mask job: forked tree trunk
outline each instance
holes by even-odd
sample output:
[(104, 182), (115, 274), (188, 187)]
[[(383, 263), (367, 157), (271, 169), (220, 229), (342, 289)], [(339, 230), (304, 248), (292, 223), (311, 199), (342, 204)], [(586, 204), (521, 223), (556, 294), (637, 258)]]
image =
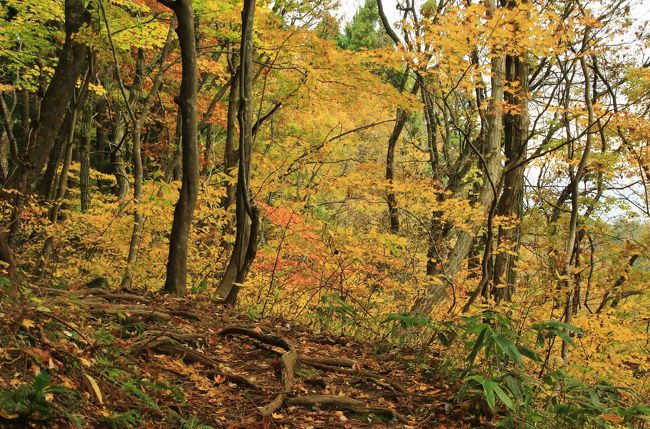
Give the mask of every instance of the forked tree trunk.
[(197, 85), (196, 45), (192, 0), (158, 0), (174, 11), (178, 23), (176, 32), (180, 43), (182, 66), (182, 78), (179, 99), (178, 99), (182, 120), (182, 161), (183, 169), (180, 196), (175, 208), (170, 243), (166, 277), (164, 288), (165, 292), (178, 296), (183, 296), (186, 290), (187, 272), (187, 250), (192, 218), (198, 194), (199, 177), (196, 107)]
[[(487, 130), (482, 139), (479, 160), (481, 161), (479, 165), (483, 169), (484, 180), (479, 193), (477, 204), (483, 214), (487, 215), (496, 196), (493, 187), (499, 182), (502, 171), (499, 164), (500, 160), (502, 133), (503, 126), (502, 121), (504, 89), (504, 57), (496, 54), (492, 60), (491, 98), (486, 112), (487, 124)], [(412, 307), (411, 311), (420, 314), (429, 315), (435, 304), (441, 300), (454, 277), (462, 268), (463, 263), (470, 252), (474, 238), (480, 229), (476, 225), (471, 232), (463, 230), (459, 231), (456, 242), (443, 267), (445, 277), (443, 285), (431, 284), (422, 296), (418, 298)], [(494, 0), (490, 0), (490, 7), (493, 12), (496, 8)]]
[[(127, 260), (127, 265), (122, 278), (120, 287), (127, 290), (131, 285), (133, 274), (133, 270), (137, 262), (144, 225), (144, 216), (139, 204), (142, 200), (144, 175), (142, 156), (142, 130), (149, 113), (153, 97), (155, 97), (161, 85), (164, 72), (166, 59), (171, 47), (173, 36), (172, 30), (173, 20), (171, 21), (166, 41), (163, 47), (159, 61), (159, 67), (154, 82), (153, 86), (142, 103), (140, 111), (134, 122), (133, 129), (132, 156), (134, 179), (134, 222)], [(144, 58), (144, 54), (142, 51), (139, 57)]]
[(240, 75), (238, 121), (240, 133), (238, 154), (239, 162), (236, 195), (236, 236), (232, 254), (225, 273), (218, 290), (219, 295), (224, 296), (226, 304), (235, 305), (241, 285), (245, 282), (249, 269), (255, 257), (257, 249), (257, 235), (259, 224), (259, 215), (258, 208), (252, 205), (249, 193), (250, 167), (253, 139), (252, 104), (252, 35), (254, 23), (255, 0), (245, 0), (242, 12), (242, 30), (240, 54)]

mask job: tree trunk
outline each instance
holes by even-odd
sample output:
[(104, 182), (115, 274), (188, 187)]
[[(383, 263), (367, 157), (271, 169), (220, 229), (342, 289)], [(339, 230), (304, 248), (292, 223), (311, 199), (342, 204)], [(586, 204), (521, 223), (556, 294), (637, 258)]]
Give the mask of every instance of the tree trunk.
[(94, 157), (95, 167), (100, 169), (104, 161), (106, 146), (106, 130), (103, 123), (98, 123), (96, 129), (95, 151)]
[[(134, 120), (133, 129), (132, 154), (134, 181), (134, 222), (127, 260), (127, 265), (121, 281), (121, 289), (128, 289), (131, 285), (133, 268), (137, 262), (142, 234), (144, 229), (144, 216), (139, 205), (142, 200), (144, 173), (142, 157), (142, 129), (149, 113), (153, 97), (155, 97), (161, 85), (165, 67), (165, 61), (170, 50), (173, 38), (173, 20), (172, 20), (165, 43), (163, 47), (159, 61), (158, 71), (154, 80), (153, 86), (143, 101), (139, 114)], [(140, 50), (138, 57), (144, 59), (144, 52)], [(137, 67), (137, 73), (142, 71), (144, 67)]]
[(93, 108), (93, 104), (92, 100), (87, 100), (83, 113), (81, 127), (81, 137), (79, 142), (80, 162), (80, 207), (82, 212), (89, 210), (91, 201), (89, 177), (90, 173), (90, 135), (92, 126)]
[(74, 147), (74, 139), (77, 114), (77, 110), (73, 109), (71, 113), (70, 125), (66, 137), (64, 157), (61, 171), (56, 185), (56, 189), (53, 201), (53, 205), (50, 211), (50, 221), (55, 224), (58, 221), (59, 211), (63, 201), (67, 192), (68, 177), (70, 165), (72, 160), (72, 155)]
[[(235, 305), (240, 288), (245, 281), (251, 264), (255, 257), (257, 249), (257, 236), (259, 224), (259, 213), (257, 207), (253, 206), (250, 200), (248, 183), (250, 179), (250, 170), (253, 139), (252, 104), (252, 37), (254, 22), (255, 0), (245, 0), (242, 12), (242, 33), (240, 53), (240, 75), (238, 121), (240, 133), (238, 154), (239, 162), (236, 198), (236, 238), (231, 257), (225, 274), (218, 289), (218, 293), (225, 298), (226, 305)], [(237, 275), (232, 276), (233, 270)]]
[[(585, 104), (587, 108), (588, 130), (586, 134), (586, 140), (584, 149), (574, 175), (570, 184), (571, 192), (571, 212), (568, 229), (569, 233), (567, 241), (566, 258), (565, 264), (562, 271), (561, 281), (563, 288), (566, 292), (564, 323), (571, 324), (573, 320), (573, 299), (579, 299), (579, 297), (574, 296), (570, 281), (571, 264), (577, 241), (577, 231), (579, 196), (579, 185), (585, 173), (586, 164), (590, 154), (592, 144), (595, 114), (592, 101), (591, 88), (590, 70), (583, 55), (579, 60), (584, 78), (584, 82), (585, 94), (584, 93)], [(568, 364), (569, 356), (569, 345), (564, 339), (562, 342), (561, 354), (564, 364)], [(584, 36), (587, 41), (589, 32)]]
[(211, 164), (212, 152), (212, 125), (209, 123), (206, 127), (205, 135), (206, 141), (205, 139), (204, 154), (204, 162), (202, 171), (202, 175), (206, 176), (212, 168)]
[(139, 206), (142, 199), (143, 173), (143, 168), (141, 154), (141, 124), (135, 124), (133, 132), (132, 150), (134, 179), (134, 221), (133, 230), (130, 242), (126, 268), (122, 278), (120, 288), (127, 289), (130, 287), (132, 279), (132, 271), (137, 259), (141, 237), (144, 225), (144, 217)]
[(164, 288), (165, 292), (178, 296), (183, 296), (186, 290), (187, 266), (187, 250), (192, 218), (198, 194), (199, 178), (198, 152), (196, 111), (197, 83), (196, 46), (194, 20), (191, 0), (178, 0), (172, 1), (160, 0), (174, 11), (178, 22), (177, 31), (180, 44), (182, 65), (182, 78), (179, 99), (182, 121), (182, 158), (183, 170), (180, 196), (175, 208), (170, 243), (166, 277)]
[(2, 117), (3, 127), (2, 126), (4, 133), (7, 137), (7, 148), (6, 153), (7, 171), (8, 173), (8, 162), (10, 157), (15, 159), (17, 155), (17, 143), (14, 134), (13, 130), (12, 113), (7, 105), (1, 92), (0, 93), (0, 113)]
[[(227, 120), (226, 137), (224, 153), (224, 173), (232, 175), (238, 163), (238, 153), (235, 144), (236, 127), (239, 102), (239, 97), (240, 73), (238, 69), (234, 74), (234, 78), (231, 83), (228, 104), (228, 113)], [(223, 208), (226, 209), (235, 201), (235, 186), (229, 183), (226, 187), (226, 196), (223, 202)]]
[(30, 140), (18, 168), (12, 174), (9, 181), (10, 186), (25, 192), (28, 186), (35, 183), (45, 164), (65, 115), (65, 108), (74, 94), (77, 79), (86, 65), (88, 54), (88, 48), (77, 41), (75, 35), (82, 26), (90, 22), (91, 16), (81, 0), (65, 0), (65, 28), (66, 38), (59, 55), (57, 66), (41, 104), (40, 113), (40, 121), (34, 122)]
[[(390, 229), (392, 233), (398, 233), (400, 228), (398, 205), (396, 197), (391, 188), (394, 180), (394, 170), (395, 150), (399, 139), (408, 118), (408, 112), (398, 107), (396, 115), (396, 120), (391, 134), (388, 141), (386, 163), (386, 167), (385, 178), (388, 185), (387, 200)], [(404, 92), (409, 74), (409, 70), (407, 66), (400, 84), (400, 92)], [(420, 86), (420, 81), (418, 78), (411, 89), (411, 94), (416, 94)]]
[(30, 106), (30, 94), (29, 89), (25, 88), (21, 91), (22, 104), (21, 105), (21, 133), (22, 143), (25, 144), (29, 141), (30, 122), (30, 113), (31, 115)]
[(9, 142), (4, 137), (4, 128), (0, 127), (0, 184), (4, 183), (4, 181), (8, 178), (9, 174)]
[[(504, 57), (500, 55), (495, 55), (492, 62), (491, 97), (486, 115), (487, 121), (487, 129), (485, 134), (482, 138), (481, 153), (477, 155), (484, 174), (484, 180), (479, 193), (477, 203), (483, 214), (487, 216), (495, 196), (496, 187), (502, 172), (499, 164), (500, 158), (502, 134), (502, 120), (504, 89)], [(419, 314), (429, 315), (436, 303), (442, 299), (447, 288), (453, 287), (453, 279), (460, 270), (471, 249), (474, 238), (480, 229), (478, 225), (470, 232), (463, 230), (459, 231), (456, 242), (447, 260), (443, 265), (443, 272), (446, 278), (442, 287), (436, 284), (429, 285), (424, 295), (418, 298), (410, 310)], [(494, 1), (491, 1), (491, 8), (496, 9)]]
[[(498, 203), (496, 215), (511, 218), (517, 224), (513, 227), (500, 226), (497, 239), (497, 248), (508, 249), (495, 255), (491, 294), (497, 302), (503, 299), (511, 299), (516, 279), (515, 265), (519, 248), (523, 210), (523, 200), (525, 164), (505, 172), (503, 180), (503, 190)], [(515, 110), (504, 115), (504, 147), (506, 158), (506, 165), (516, 165), (524, 159), (527, 151), (528, 129), (529, 124), (527, 99), (528, 95), (528, 65), (525, 58), (509, 56), (506, 59), (506, 80), (516, 83), (517, 94), (507, 94), (506, 101), (510, 104), (517, 106)]]

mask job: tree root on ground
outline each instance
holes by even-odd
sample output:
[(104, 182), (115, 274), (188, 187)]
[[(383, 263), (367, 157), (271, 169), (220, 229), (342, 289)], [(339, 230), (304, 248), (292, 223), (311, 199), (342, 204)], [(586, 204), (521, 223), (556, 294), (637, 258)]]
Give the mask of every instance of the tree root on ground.
[(340, 360), (337, 358), (305, 358), (301, 357), (299, 360), (300, 363), (310, 366), (316, 369), (333, 372), (355, 375), (359, 376), (363, 379), (371, 382), (381, 387), (390, 391), (395, 394), (404, 394), (407, 390), (395, 382), (388, 380), (380, 374), (361, 369), (347, 368), (325, 364), (323, 362)]
[(393, 409), (381, 407), (369, 407), (362, 401), (347, 397), (334, 395), (305, 395), (287, 399), (284, 404), (289, 407), (293, 406), (309, 408), (316, 407), (326, 409), (333, 409), (343, 411), (347, 411), (360, 414), (372, 414), (379, 415), (403, 422), (407, 422), (406, 418)]
[(221, 368), (218, 362), (202, 353), (184, 345), (178, 343), (167, 335), (163, 335), (149, 340), (143, 340), (133, 345), (133, 353), (140, 353), (147, 349), (155, 350), (156, 352), (173, 356), (181, 356), (182, 360), (189, 363), (198, 363), (210, 369), (203, 374), (208, 377), (221, 376), (227, 381), (253, 390), (262, 391), (263, 389), (245, 377), (225, 371)]
[(167, 322), (172, 320), (172, 316), (170, 314), (144, 307), (140, 308), (135, 307), (115, 306), (95, 306), (90, 309), (91, 313), (97, 313), (117, 316), (122, 315), (126, 316), (126, 321), (132, 321), (133, 319), (156, 320), (167, 321)]
[(295, 377), (294, 374), (297, 361), (297, 353), (294, 346), (283, 338), (272, 335), (267, 335), (257, 331), (240, 327), (229, 327), (221, 331), (219, 335), (240, 335), (247, 336), (268, 345), (279, 347), (285, 351), (280, 355), (281, 373), (281, 379), (283, 386), (283, 392), (267, 405), (258, 409), (263, 416), (268, 416), (274, 412), (282, 406), (286, 394), (290, 393), (293, 387)]

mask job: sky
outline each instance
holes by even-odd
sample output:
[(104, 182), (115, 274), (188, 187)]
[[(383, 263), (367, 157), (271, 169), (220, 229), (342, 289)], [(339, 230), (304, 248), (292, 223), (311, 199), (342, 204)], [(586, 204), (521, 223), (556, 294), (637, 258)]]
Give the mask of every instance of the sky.
[[(341, 0), (341, 5), (339, 9), (339, 15), (344, 17), (347, 20), (351, 19), (356, 11), (366, 0)], [(393, 24), (400, 20), (400, 15), (396, 8), (397, 0), (384, 0), (383, 3), (384, 9), (389, 20)], [(646, 1), (650, 2), (650, 0)]]

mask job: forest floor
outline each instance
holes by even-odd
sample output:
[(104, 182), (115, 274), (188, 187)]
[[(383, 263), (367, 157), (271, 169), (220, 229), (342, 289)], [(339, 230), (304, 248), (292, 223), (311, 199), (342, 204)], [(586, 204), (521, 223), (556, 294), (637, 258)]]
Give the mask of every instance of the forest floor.
[(434, 361), (400, 350), (377, 354), (377, 346), (349, 338), (315, 333), (282, 320), (272, 319), (255, 321), (202, 296), (178, 299), (156, 295), (118, 292), (88, 288), (72, 291), (29, 287), (14, 296), (0, 294), (0, 427), (185, 428), (325, 428), (402, 427), (406, 428), (467, 427), (477, 423), (468, 403), (454, 402), (455, 386), (445, 385), (443, 372)]

